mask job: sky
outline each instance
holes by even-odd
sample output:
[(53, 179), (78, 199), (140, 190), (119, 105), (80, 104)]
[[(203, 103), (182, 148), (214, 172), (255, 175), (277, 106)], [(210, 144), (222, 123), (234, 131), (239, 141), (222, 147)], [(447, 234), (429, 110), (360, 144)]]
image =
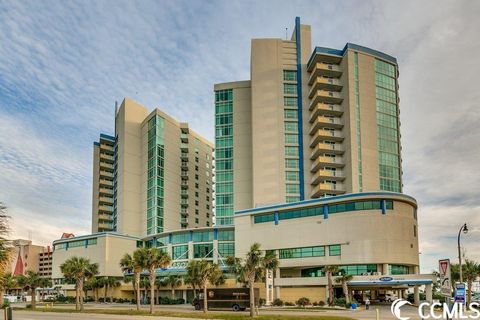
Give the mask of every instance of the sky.
[(179, 120), (188, 122), (193, 129), (213, 141), (214, 132), (213, 83), (249, 79), (250, 43), (251, 38), (285, 38), (286, 28), (290, 37), (296, 16), (300, 16), (302, 23), (312, 25), (312, 45), (341, 49), (350, 42), (373, 48), (397, 57), (400, 71), (399, 82), (404, 183), (404, 192), (415, 197), (418, 205), (421, 268), (424, 273), (436, 268), (438, 258), (450, 258), (456, 262), (456, 239), (459, 228), (465, 221), (471, 230), (461, 238), (467, 258), (480, 260), (480, 141), (480, 61), (477, 56), (480, 51), (480, 1), (264, 1), (90, 1), (14, 1), (0, 0), (0, 200), (6, 204), (12, 217), (12, 238), (25, 238), (46, 246), (65, 232), (88, 234), (91, 228), (92, 160), (93, 144), (100, 132), (112, 134), (114, 129), (114, 105), (127, 95), (151, 109), (157, 107)]

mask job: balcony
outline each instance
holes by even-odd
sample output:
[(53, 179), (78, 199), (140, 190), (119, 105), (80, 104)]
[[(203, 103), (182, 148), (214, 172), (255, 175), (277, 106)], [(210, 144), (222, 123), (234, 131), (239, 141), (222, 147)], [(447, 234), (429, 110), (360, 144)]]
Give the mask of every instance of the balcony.
[(189, 185), (188, 186), (188, 181), (182, 181), (181, 184), (181, 188), (184, 189), (188, 189)]
[(309, 134), (312, 135), (319, 129), (322, 128), (329, 128), (340, 129), (343, 127), (343, 123), (342, 119), (334, 117), (330, 117), (318, 116), (320, 117), (315, 118), (312, 124)]
[(181, 218), (181, 221), (180, 221), (182, 225), (185, 224), (185, 225), (188, 224), (188, 218)]
[(183, 199), (181, 201), (181, 207), (185, 208), (189, 206), (188, 201), (189, 200)]
[(109, 180), (101, 179), (99, 181), (100, 187), (104, 186), (113, 187), (113, 181)]
[(187, 143), (188, 143), (188, 134), (184, 133), (183, 134), (182, 132), (180, 137), (182, 142)]
[(188, 152), (188, 144), (183, 143), (182, 142), (180, 147), (183, 154), (183, 152)]
[(187, 190), (186, 189), (182, 189), (181, 192), (181, 197), (184, 198), (188, 198), (189, 196), (189, 194)]
[(338, 183), (334, 184), (330, 183), (319, 183), (312, 191), (312, 197), (317, 198), (315, 197), (320, 197), (326, 194), (341, 194), (345, 193), (345, 188), (343, 184), (344, 183)]
[(182, 161), (181, 166), (181, 170), (186, 171), (188, 171), (188, 162), (184, 161)]
[(113, 145), (109, 145), (104, 143), (102, 143), (100, 147), (100, 149), (112, 152), (113, 154), (114, 150), (114, 146)]
[(186, 171), (182, 171), (181, 176), (182, 180), (188, 180), (189, 176), (188, 177), (188, 172)]
[(186, 209), (182, 209), (180, 213), (181, 213), (182, 217), (188, 217), (189, 215), (188, 211)]
[(100, 232), (100, 229), (105, 230), (109, 230), (113, 229), (113, 223), (109, 223), (101, 222), (98, 224), (98, 228)]
[(113, 191), (112, 189), (104, 188), (100, 188), (99, 190), (99, 194), (108, 195), (112, 195), (113, 197)]
[(182, 161), (188, 161), (188, 154), (187, 152), (183, 152), (182, 151), (181, 156)]
[(315, 104), (319, 103), (332, 104), (341, 104), (343, 100), (343, 96), (340, 92), (330, 91), (320, 90), (316, 90), (310, 98), (311, 99), (310, 106), (310, 110)]
[(103, 204), (113, 204), (113, 198), (102, 196), (99, 197), (99, 202)]
[(339, 79), (322, 77), (317, 77), (312, 84), (312, 85), (311, 89), (309, 93), (309, 98), (312, 98), (316, 91), (318, 90), (335, 91), (339, 92), (341, 91), (343, 87), (341, 82)]
[(311, 167), (311, 172), (316, 172), (321, 168), (326, 166), (327, 167), (333, 167), (337, 168), (344, 167), (345, 165), (343, 161), (343, 157), (339, 156), (333, 157), (323, 156), (319, 156), (313, 163)]
[(321, 77), (323, 77), (340, 78), (342, 74), (342, 70), (340, 66), (337, 64), (329, 64), (321, 62), (317, 63), (309, 66), (309, 71), (311, 71), (310, 77), (309, 80), (309, 85), (312, 85), (316, 79), (316, 78)]
[(113, 222), (113, 216), (111, 214), (99, 213), (98, 215), (98, 219), (101, 220), (106, 220), (108, 222)]
[[(343, 171), (341, 170), (335, 170), (321, 169), (324, 168), (320, 166), (320, 169), (317, 169), (316, 173), (313, 176), (311, 182), (312, 185), (317, 185), (322, 181), (326, 180), (335, 181), (341, 181), (345, 180), (345, 175)], [(315, 172), (313, 169), (313, 167), (311, 172)]]
[(105, 170), (100, 170), (100, 177), (103, 178), (108, 178), (113, 179), (114, 175), (113, 172), (103, 171)]
[(315, 133), (311, 139), (310, 147), (313, 148), (321, 141), (323, 140), (332, 141), (336, 141), (340, 142), (344, 140), (344, 138), (342, 132), (338, 130), (332, 130), (318, 129)]
[(328, 104), (318, 103), (315, 105), (310, 105), (310, 109), (308, 110), (312, 111), (310, 119), (310, 123), (314, 121), (316, 117), (323, 115), (340, 116), (343, 114), (343, 107), (339, 105), (332, 104)]
[(114, 157), (115, 156), (104, 153), (100, 153), (100, 159), (110, 163), (113, 163), (114, 161)]
[(324, 143), (318, 143), (312, 151), (310, 158), (311, 160), (315, 160), (319, 155), (325, 153), (338, 154), (342, 154), (344, 153), (344, 149), (342, 145), (343, 144), (338, 143), (334, 144)]
[(113, 212), (114, 209), (113, 206), (107, 205), (99, 205), (99, 211), (112, 212)]

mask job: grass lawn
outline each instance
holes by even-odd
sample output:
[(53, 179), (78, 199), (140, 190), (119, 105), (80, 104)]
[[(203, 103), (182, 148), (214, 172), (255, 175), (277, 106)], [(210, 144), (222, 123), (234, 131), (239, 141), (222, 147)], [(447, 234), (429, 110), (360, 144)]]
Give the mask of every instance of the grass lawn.
[[(242, 320), (250, 317), (246, 314), (240, 314), (211, 312), (206, 314), (202, 312), (185, 312), (163, 311), (156, 311), (152, 316), (175, 317), (208, 319)], [(274, 320), (291, 320), (298, 319), (321, 320), (352, 320), (353, 318), (346, 317), (326, 316), (306, 316), (262, 315), (260, 311), (260, 315), (254, 319), (267, 320), (269, 319)], [(126, 315), (136, 315), (151, 316), (148, 311), (126, 310), (100, 309), (88, 309), (82, 312), (84, 313)], [(53, 307), (55, 308), (50, 308), (42, 309), (38, 308), (35, 312), (45, 312), (74, 313), (78, 311), (70, 309)], [(20, 308), (16, 310), (30, 310), (26, 309)]]

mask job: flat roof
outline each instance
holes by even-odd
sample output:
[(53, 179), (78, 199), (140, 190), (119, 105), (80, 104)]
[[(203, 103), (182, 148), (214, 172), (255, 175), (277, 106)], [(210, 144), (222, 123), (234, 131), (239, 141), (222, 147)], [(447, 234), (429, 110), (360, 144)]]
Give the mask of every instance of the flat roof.
[(89, 239), (110, 236), (129, 239), (134, 240), (141, 240), (140, 238), (128, 235), (115, 232), (98, 232), (96, 233), (92, 233), (92, 234), (73, 237), (61, 239), (53, 240), (53, 244), (65, 243), (70, 242), (81, 240), (87, 240)]
[(361, 193), (352, 193), (343, 195), (321, 198), (306, 200), (297, 202), (278, 204), (266, 206), (243, 210), (236, 211), (234, 215), (241, 214), (250, 214), (257, 213), (275, 210), (284, 210), (294, 208), (298, 208), (305, 207), (310, 205), (325, 204), (331, 204), (339, 202), (345, 202), (351, 200), (360, 199), (379, 198), (393, 200), (398, 200), (408, 202), (416, 207), (418, 202), (412, 197), (401, 193), (389, 192), (363, 192)]
[(314, 58), (315, 54), (326, 54), (341, 57), (343, 57), (348, 49), (353, 50), (361, 52), (372, 55), (397, 65), (397, 59), (392, 56), (371, 48), (351, 43), (347, 43), (342, 50), (324, 47), (315, 47), (311, 55), (307, 64), (307, 67), (309, 67)]

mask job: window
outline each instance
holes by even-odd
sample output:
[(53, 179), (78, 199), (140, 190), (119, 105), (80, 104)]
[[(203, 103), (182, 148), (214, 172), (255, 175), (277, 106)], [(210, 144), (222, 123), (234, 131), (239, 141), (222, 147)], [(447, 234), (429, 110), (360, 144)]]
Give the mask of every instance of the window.
[(299, 148), (297, 147), (289, 146), (285, 146), (285, 155), (288, 156), (298, 156), (299, 154)]
[(285, 120), (289, 119), (293, 120), (297, 120), (298, 119), (298, 115), (296, 110), (289, 109), (285, 109), (284, 112), (284, 116)]
[(297, 72), (294, 70), (283, 70), (283, 80), (286, 81), (297, 81)]
[(285, 159), (285, 167), (289, 169), (298, 169), (299, 167), (299, 160), (295, 159)]
[(296, 194), (300, 192), (299, 187), (299, 185), (297, 184), (286, 184), (286, 193), (289, 194)]
[(409, 274), (409, 267), (404, 265), (389, 265), (389, 273), (392, 275), (396, 275)]
[(204, 242), (213, 241), (213, 232), (209, 231), (206, 231), (202, 232), (194, 232), (193, 235), (193, 242)]
[(254, 223), (261, 223), (274, 221), (274, 214), (265, 214), (267, 215), (262, 215), (254, 216)]
[(235, 253), (234, 247), (234, 243), (219, 243), (218, 246), (218, 252), (221, 257), (230, 257), (228, 256), (234, 257)]
[(282, 259), (303, 258), (310, 257), (320, 257), (325, 256), (325, 247), (323, 246), (316, 246), (314, 247), (293, 248), (291, 249), (280, 249), (279, 252), (279, 258)]
[(173, 260), (182, 259), (188, 259), (188, 245), (183, 245), (179, 246), (173, 246), (172, 249), (172, 256)]
[(297, 107), (298, 103), (298, 101), (296, 97), (284, 97), (284, 106), (287, 107)]
[(286, 175), (285, 178), (286, 181), (299, 181), (299, 172), (297, 171), (286, 171), (285, 174)]
[(298, 123), (296, 122), (285, 122), (284, 124), (284, 128), (286, 132), (293, 132), (297, 133), (298, 131)]
[(199, 222), (199, 218), (195, 218), (195, 223), (198, 224)]
[(213, 258), (213, 244), (211, 243), (208, 243), (204, 244), (194, 244), (194, 258), (200, 259), (207, 258)]
[(297, 93), (297, 85), (295, 84), (284, 83), (284, 94), (289, 94), (296, 95)]
[(285, 134), (285, 143), (288, 144), (298, 144), (298, 135), (294, 134)]
[(219, 230), (218, 233), (218, 241), (234, 241), (234, 231), (232, 230)]
[(182, 233), (178, 234), (173, 234), (172, 237), (172, 244), (176, 244), (185, 243), (189, 242), (190, 238), (190, 234), (188, 233)]
[(209, 221), (206, 221), (206, 225), (207, 227), (211, 225), (210, 224)]
[(329, 256), (340, 256), (341, 254), (341, 245), (330, 245), (329, 248)]

